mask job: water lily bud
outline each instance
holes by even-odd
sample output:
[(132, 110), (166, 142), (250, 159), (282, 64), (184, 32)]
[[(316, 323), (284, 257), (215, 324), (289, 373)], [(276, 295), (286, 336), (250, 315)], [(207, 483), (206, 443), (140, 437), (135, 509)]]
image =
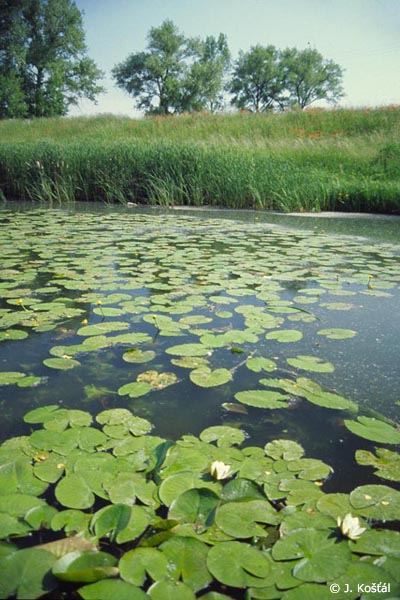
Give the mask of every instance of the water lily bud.
[(351, 540), (355, 540), (359, 538), (364, 531), (366, 531), (366, 528), (360, 527), (360, 525), (358, 517), (353, 517), (349, 512), (343, 520), (339, 517), (337, 519), (337, 523), (340, 528), (343, 535)]
[(230, 465), (226, 465), (224, 462), (220, 461), (215, 461), (211, 464), (211, 468), (210, 470), (211, 474), (215, 479), (220, 480), (227, 478), (229, 476), (231, 469)]

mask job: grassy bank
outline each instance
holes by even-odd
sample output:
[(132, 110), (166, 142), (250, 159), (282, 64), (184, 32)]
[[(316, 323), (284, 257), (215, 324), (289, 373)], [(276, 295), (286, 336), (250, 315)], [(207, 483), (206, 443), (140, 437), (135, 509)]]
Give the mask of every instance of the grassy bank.
[(77, 200), (187, 205), (202, 205), (283, 210), (341, 210), (387, 212), (400, 212), (400, 106), (376, 109), (344, 110), (312, 110), (279, 114), (193, 115), (135, 120), (110, 116), (67, 119), (43, 119), (32, 121), (0, 121), (0, 190), (5, 197), (55, 202)]

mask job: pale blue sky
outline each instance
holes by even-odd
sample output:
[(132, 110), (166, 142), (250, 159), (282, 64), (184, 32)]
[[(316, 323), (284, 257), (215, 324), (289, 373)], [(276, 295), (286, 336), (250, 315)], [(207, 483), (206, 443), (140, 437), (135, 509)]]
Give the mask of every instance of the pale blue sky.
[(110, 113), (138, 116), (133, 99), (115, 86), (110, 74), (112, 67), (132, 53), (146, 49), (146, 35), (152, 26), (159, 26), (165, 18), (171, 19), (186, 36), (226, 35), (234, 59), (240, 49), (247, 50), (254, 44), (274, 44), (277, 48), (294, 47), (304, 49), (309, 45), (316, 48), (325, 58), (332, 59), (345, 69), (343, 84), (346, 94), (339, 105), (352, 107), (400, 104), (400, 0), (75, 0), (78, 8), (84, 11), (84, 22), (89, 55), (107, 75), (103, 82), (108, 92), (99, 96), (97, 105), (85, 100), (71, 110), (70, 115)]

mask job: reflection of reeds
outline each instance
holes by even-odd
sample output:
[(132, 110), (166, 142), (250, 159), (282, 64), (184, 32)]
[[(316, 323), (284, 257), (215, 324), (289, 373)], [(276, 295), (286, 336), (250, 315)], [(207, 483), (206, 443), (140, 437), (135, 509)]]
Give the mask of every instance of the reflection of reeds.
[(162, 118), (146, 118), (138, 121), (110, 116), (68, 119), (39, 119), (35, 121), (4, 121), (0, 123), (0, 196), (60, 203), (81, 200), (125, 203), (130, 202), (170, 205), (201, 205), (284, 210), (347, 210), (388, 212), (400, 210), (400, 147), (397, 142), (400, 126), (400, 107), (389, 107), (380, 109), (295, 111), (281, 114), (190, 115)]

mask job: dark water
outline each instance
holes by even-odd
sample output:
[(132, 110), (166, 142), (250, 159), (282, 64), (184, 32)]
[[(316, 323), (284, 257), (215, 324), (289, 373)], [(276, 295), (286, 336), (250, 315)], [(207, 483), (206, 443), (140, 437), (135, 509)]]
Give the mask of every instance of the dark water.
[[(308, 377), (322, 386), (357, 403), (361, 414), (375, 414), (393, 421), (399, 420), (400, 248), (400, 219), (370, 216), (340, 217), (287, 216), (252, 212), (168, 210), (87, 206), (71, 209), (48, 209), (6, 205), (0, 213), (0, 254), (2, 265), (0, 280), (0, 333), (10, 329), (28, 332), (26, 339), (0, 341), (0, 373), (17, 371), (41, 379), (26, 389), (13, 384), (0, 386), (1, 439), (30, 432), (21, 417), (35, 406), (58, 403), (69, 408), (81, 408), (96, 413), (105, 408), (124, 406), (155, 424), (154, 434), (175, 439), (186, 433), (198, 434), (207, 426), (226, 423), (246, 430), (248, 444), (264, 446), (270, 440), (283, 437), (300, 442), (309, 456), (325, 460), (335, 471), (325, 490), (349, 491), (357, 484), (372, 481), (372, 470), (355, 464), (355, 449), (373, 449), (376, 445), (347, 431), (342, 420), (350, 415), (342, 411), (323, 408), (297, 397), (286, 409), (271, 410), (246, 406), (247, 415), (226, 411), (222, 403), (234, 403), (238, 390), (265, 389), (259, 379)], [(256, 330), (257, 342), (239, 342), (210, 350), (210, 367), (232, 369), (233, 381), (211, 388), (198, 387), (189, 378), (189, 369), (173, 365), (166, 350), (175, 344), (198, 343), (203, 329), (216, 335), (230, 330), (241, 331), (254, 327), (240, 309), (245, 306), (282, 320), (275, 327)], [(77, 332), (84, 326), (123, 321), (127, 329), (106, 334), (145, 333), (149, 339), (133, 346), (156, 352), (152, 361), (138, 364), (124, 362), (122, 355), (133, 344), (119, 344), (73, 356), (81, 365), (67, 371), (53, 369), (43, 364), (55, 346), (73, 347), (86, 338)], [(149, 369), (176, 373), (178, 383), (137, 398), (118, 395), (118, 389)], [(208, 316), (211, 321), (181, 329), (180, 336), (172, 335), (171, 327), (157, 328), (143, 317), (154, 314), (179, 322), (189, 316)], [(334, 372), (321, 373), (292, 368), (286, 360), (299, 355), (312, 355), (335, 365)], [(254, 373), (247, 368), (245, 361), (251, 355), (273, 358), (278, 368), (272, 373)], [(269, 332), (292, 328), (304, 334), (299, 342), (282, 343), (265, 337)], [(327, 328), (351, 329), (358, 333), (350, 339), (333, 340), (316, 333)], [(66, 308), (65, 314), (54, 314), (55, 303)], [(105, 308), (118, 311), (104, 316)], [(225, 310), (232, 316), (218, 316)]]

